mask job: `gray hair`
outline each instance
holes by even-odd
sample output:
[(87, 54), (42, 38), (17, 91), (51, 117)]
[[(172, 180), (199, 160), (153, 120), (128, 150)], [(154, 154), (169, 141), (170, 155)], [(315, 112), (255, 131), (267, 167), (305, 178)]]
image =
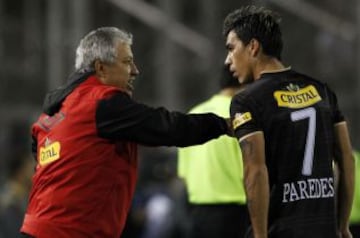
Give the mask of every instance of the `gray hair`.
[(115, 27), (102, 27), (88, 33), (80, 42), (79, 46), (78, 46), (76, 51), (75, 70), (94, 69), (94, 64), (95, 60), (99, 60), (103, 62), (110, 63), (114, 63), (116, 59), (117, 55), (117, 50), (116, 48), (118, 43), (123, 43), (127, 44), (132, 45), (132, 35), (129, 33), (119, 29)]

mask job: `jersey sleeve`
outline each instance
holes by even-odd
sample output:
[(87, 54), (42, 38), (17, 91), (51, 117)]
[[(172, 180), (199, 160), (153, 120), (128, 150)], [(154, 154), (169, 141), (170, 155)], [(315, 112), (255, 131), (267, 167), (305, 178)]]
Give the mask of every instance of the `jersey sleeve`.
[(330, 104), (332, 109), (333, 119), (334, 124), (336, 124), (345, 121), (345, 118), (343, 114), (339, 108), (336, 94), (330, 89), (328, 88), (330, 100)]
[(237, 94), (232, 100), (230, 108), (230, 112), (231, 120), (234, 132), (235, 132), (235, 136), (239, 139), (247, 135), (257, 131), (262, 131), (262, 127), (259, 122), (259, 114), (256, 110), (256, 103), (247, 96), (242, 94)]
[(118, 140), (124, 139), (150, 146), (175, 146), (182, 147), (192, 145), (201, 144), (207, 141), (218, 137), (223, 134), (227, 133), (227, 123), (224, 119), (212, 113), (196, 114), (186, 114), (178, 112), (171, 112), (162, 107), (154, 108), (134, 101), (131, 97), (124, 93), (118, 92), (107, 98), (100, 100), (97, 106), (96, 113), (96, 125), (99, 136), (103, 138)]

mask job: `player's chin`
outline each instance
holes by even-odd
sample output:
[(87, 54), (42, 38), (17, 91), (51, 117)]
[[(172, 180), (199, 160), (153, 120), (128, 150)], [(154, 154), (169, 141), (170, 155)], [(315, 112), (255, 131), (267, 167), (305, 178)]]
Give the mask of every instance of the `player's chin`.
[(246, 78), (245, 78), (241, 76), (237, 76), (238, 82), (241, 84), (245, 84), (246, 82)]

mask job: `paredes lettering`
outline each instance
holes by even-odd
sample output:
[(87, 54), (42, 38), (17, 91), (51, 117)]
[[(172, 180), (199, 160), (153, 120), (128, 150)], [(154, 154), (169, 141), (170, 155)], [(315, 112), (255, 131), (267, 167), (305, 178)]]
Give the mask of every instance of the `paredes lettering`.
[(300, 200), (309, 199), (316, 199), (334, 197), (335, 193), (334, 188), (334, 183), (333, 178), (329, 177), (329, 178), (312, 179), (300, 180), (295, 182), (285, 183), (283, 185), (283, 197), (282, 202), (285, 203), (292, 202)]

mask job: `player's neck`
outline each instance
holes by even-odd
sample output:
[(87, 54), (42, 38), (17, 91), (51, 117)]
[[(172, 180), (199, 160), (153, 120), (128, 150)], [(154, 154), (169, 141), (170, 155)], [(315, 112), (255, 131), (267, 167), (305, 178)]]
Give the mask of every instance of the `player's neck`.
[(258, 64), (255, 65), (254, 75), (254, 79), (256, 80), (260, 78), (261, 74), (268, 72), (274, 72), (283, 70), (285, 67), (280, 60), (277, 59), (272, 57), (265, 57), (259, 61)]

